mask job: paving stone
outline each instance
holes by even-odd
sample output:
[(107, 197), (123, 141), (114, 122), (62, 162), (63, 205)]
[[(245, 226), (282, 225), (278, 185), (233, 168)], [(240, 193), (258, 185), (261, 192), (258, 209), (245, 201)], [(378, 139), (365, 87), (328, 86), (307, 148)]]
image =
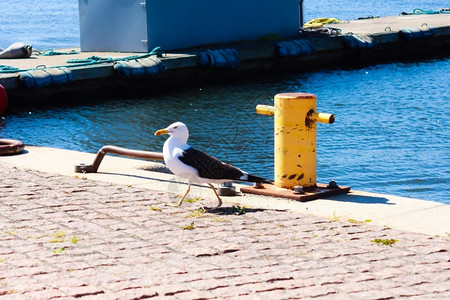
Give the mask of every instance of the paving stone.
[[(148, 288), (141, 288), (137, 287), (135, 288), (131, 288), (119, 291), (111, 295), (109, 293), (105, 295), (107, 297), (104, 299), (110, 299), (114, 297), (117, 297), (117, 299), (141, 299), (152, 298), (158, 296), (156, 289)], [(94, 296), (97, 297), (98, 295)]]
[(372, 289), (363, 283), (359, 282), (352, 282), (350, 283), (343, 284), (338, 287), (338, 289), (340, 292), (339, 294), (341, 294), (341, 292), (348, 295), (350, 295), (353, 293), (357, 293), (366, 292)]
[(388, 291), (391, 292), (400, 297), (404, 297), (419, 296), (425, 294), (425, 292), (423, 291), (418, 290), (411, 287), (396, 287), (398, 288), (393, 288)]
[(22, 296), (17, 299), (23, 298), (21, 299), (37, 299), (35, 300), (42, 299), (63, 299), (62, 297), (66, 296), (66, 294), (55, 288), (48, 288), (50, 289), (46, 289), (38, 291), (28, 291), (20, 295)]
[[(311, 298), (336, 299), (387, 299), (403, 297), (422, 299), (446, 299), (450, 293), (450, 241), (448, 237), (436, 237), (393, 230), (368, 224), (356, 224), (344, 221), (334, 221), (289, 211), (250, 209), (243, 215), (230, 214), (230, 203), (215, 212), (208, 212), (200, 217), (193, 217), (198, 204), (168, 207), (163, 204), (176, 201), (175, 195), (136, 188), (0, 166), (0, 176), (5, 179), (0, 184), (0, 297), (7, 299), (130, 299), (163, 297), (167, 299), (285, 299)], [(391, 247), (370, 242), (377, 238), (394, 238), (400, 241)], [(182, 226), (194, 223), (194, 230), (184, 230)]]
[(327, 296), (331, 295), (335, 295), (339, 293), (339, 290), (336, 289), (331, 287), (313, 286), (309, 286), (296, 290), (302, 297), (310, 297), (314, 298)]
[(447, 280), (447, 282), (440, 282), (424, 283), (416, 286), (415, 288), (425, 292), (428, 294), (431, 293), (436, 295), (436, 297), (439, 293), (450, 292), (450, 284)]
[(380, 290), (378, 291), (372, 291), (357, 293), (351, 294), (354, 296), (360, 299), (369, 299), (378, 300), (393, 299), (397, 297), (397, 296), (389, 292), (389, 291)]

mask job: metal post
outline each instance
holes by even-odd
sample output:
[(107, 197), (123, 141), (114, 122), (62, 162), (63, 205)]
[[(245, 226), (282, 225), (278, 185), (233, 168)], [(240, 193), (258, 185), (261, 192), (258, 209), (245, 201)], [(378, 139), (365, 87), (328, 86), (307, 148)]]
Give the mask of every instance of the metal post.
[(258, 114), (274, 115), (275, 130), (274, 144), (275, 186), (293, 190), (295, 186), (301, 186), (304, 188), (316, 187), (316, 122), (330, 123), (334, 123), (334, 116), (330, 114), (316, 112), (316, 96), (312, 94), (302, 93), (281, 93), (274, 96), (274, 107), (264, 105), (258, 105), (256, 109)]
[(303, 0), (299, 0), (299, 21), (300, 27), (303, 27), (304, 20), (303, 9)]
[(334, 179), (328, 184), (316, 183), (316, 122), (333, 123), (335, 119), (332, 114), (316, 112), (316, 95), (304, 93), (281, 93), (274, 96), (274, 106), (264, 105), (258, 105), (255, 111), (259, 114), (274, 116), (274, 152), (275, 185), (262, 184), (258, 186), (240, 188), (241, 192), (292, 199), (299, 201), (307, 201), (320, 198), (325, 196), (350, 192), (350, 187), (338, 186)]

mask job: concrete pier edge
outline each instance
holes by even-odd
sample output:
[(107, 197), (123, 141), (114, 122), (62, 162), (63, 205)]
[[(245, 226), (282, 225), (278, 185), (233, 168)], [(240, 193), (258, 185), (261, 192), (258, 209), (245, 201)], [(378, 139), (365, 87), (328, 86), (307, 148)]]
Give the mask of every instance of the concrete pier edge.
[[(237, 204), (244, 207), (288, 210), (336, 220), (348, 220), (356, 222), (365, 222), (411, 232), (448, 237), (450, 233), (450, 205), (437, 202), (403, 197), (385, 194), (351, 190), (348, 194), (332, 196), (321, 199), (305, 202), (301, 202), (285, 199), (247, 194), (242, 194), (238, 196), (222, 196), (225, 202)], [(67, 176), (142, 188), (170, 194), (183, 194), (187, 186), (185, 181), (173, 175), (152, 170), (160, 169), (160, 163), (109, 155), (105, 157), (97, 173), (88, 173), (82, 174), (74, 172), (74, 165), (81, 163), (89, 164), (94, 160), (95, 154), (53, 148), (30, 146), (26, 146), (24, 154), (13, 156), (0, 156), (0, 163), (10, 165), (18, 168), (27, 169)], [(194, 185), (190, 195), (210, 201), (214, 200), (214, 196), (208, 186)], [(183, 207), (189, 210), (189, 204), (185, 203)], [(242, 185), (235, 183), (238, 189)]]
[[(342, 35), (336, 36), (313, 35), (296, 37), (307, 41), (316, 49), (310, 54), (284, 58), (277, 55), (277, 46), (279, 42), (289, 41), (291, 39), (280, 40), (249, 42), (224, 45), (213, 45), (176, 51), (164, 52), (161, 58), (162, 63), (166, 69), (166, 73), (153, 76), (144, 76), (131, 79), (121, 78), (114, 69), (112, 62), (78, 66), (71, 64), (69, 68), (73, 81), (65, 84), (45, 86), (37, 89), (27, 89), (20, 82), (18, 73), (0, 73), (0, 84), (4, 86), (11, 100), (9, 105), (18, 106), (41, 102), (51, 102), (57, 98), (73, 96), (75, 91), (77, 96), (86, 95), (95, 97), (122, 94), (130, 96), (135, 93), (144, 94), (153, 93), (157, 90), (187, 86), (191, 84), (237, 78), (265, 72), (275, 72), (304, 71), (327, 67), (356, 66), (415, 58), (448, 57), (450, 46), (450, 14), (440, 15), (418, 15), (398, 16), (352, 21), (336, 24), (330, 24), (331, 27), (341, 31)], [(47, 68), (70, 65), (65, 61), (69, 59), (85, 59), (92, 56), (118, 58), (138, 55), (143, 53), (97, 52), (81, 52), (73, 55), (39, 56), (32, 55), (32, 59), (1, 59), (0, 64), (23, 69)], [(227, 69), (201, 66), (199, 62), (199, 55), (203, 51), (230, 48), (239, 52), (240, 64), (239, 69)], [(373, 40), (372, 47), (349, 47), (345, 40), (353, 36), (368, 37)], [(404, 38), (399, 32), (404, 29), (418, 30), (422, 28), (431, 34), (418, 37)], [(64, 50), (81, 50), (76, 47)]]

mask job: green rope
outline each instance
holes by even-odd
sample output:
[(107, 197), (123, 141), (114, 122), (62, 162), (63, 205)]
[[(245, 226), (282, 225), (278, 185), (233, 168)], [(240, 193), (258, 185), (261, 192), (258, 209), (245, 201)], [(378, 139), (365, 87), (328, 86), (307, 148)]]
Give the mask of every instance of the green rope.
[(67, 55), (78, 54), (79, 52), (75, 50), (73, 50), (66, 52), (59, 51), (52, 49), (47, 49), (40, 53), (41, 56), (46, 56), (63, 55)]
[(403, 15), (413, 15), (430, 14), (448, 14), (450, 13), (450, 9), (448, 8), (442, 8), (438, 10), (424, 10), (419, 8), (415, 8), (412, 13), (408, 13), (404, 12), (400, 14)]
[(145, 54), (139, 55), (135, 55), (124, 57), (117, 58), (105, 57), (92, 56), (85, 59), (70, 59), (66, 61), (67, 63), (84, 64), (95, 64), (108, 62), (125, 61), (139, 59), (145, 58), (151, 56), (156, 55), (159, 57), (163, 56), (162, 55), (162, 51), (160, 47), (156, 47), (150, 52)]
[(19, 71), (19, 68), (14, 67), (5, 65), (0, 65), (0, 73), (10, 73)]
[[(144, 54), (140, 55), (136, 55), (125, 57), (115, 58), (107, 57), (103, 57), (93, 56), (86, 59), (73, 59), (67, 60), (68, 65), (48, 67), (47, 69), (65, 67), (76, 67), (89, 65), (93, 65), (103, 63), (110, 63), (118, 61), (124, 61), (144, 58), (149, 57), (155, 55), (162, 58), (162, 51), (160, 47), (155, 47), (151, 52)], [(0, 65), (0, 73), (10, 73), (23, 72), (28, 71), (35, 70), (38, 68), (32, 69), (20, 69), (13, 67)]]
[(419, 8), (417, 8), (413, 10), (413, 14), (437, 14), (440, 12), (438, 11), (428, 10), (424, 10)]
[(93, 56), (83, 59), (70, 59), (65, 62), (69, 63), (73, 63), (80, 64), (86, 63), (85, 64), (95, 63), (112, 62), (115, 60), (113, 58), (109, 57), (104, 57)]

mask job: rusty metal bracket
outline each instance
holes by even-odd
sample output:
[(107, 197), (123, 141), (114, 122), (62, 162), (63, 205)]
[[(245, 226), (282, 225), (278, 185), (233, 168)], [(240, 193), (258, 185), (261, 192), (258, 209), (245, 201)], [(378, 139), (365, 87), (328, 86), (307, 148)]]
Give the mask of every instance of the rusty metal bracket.
[(106, 145), (101, 148), (97, 153), (97, 155), (92, 164), (88, 165), (82, 163), (75, 165), (75, 173), (96, 173), (104, 157), (107, 153), (116, 154), (129, 157), (160, 161), (163, 161), (163, 154), (159, 152), (155, 152), (135, 150), (114, 146), (110, 145)]
[(321, 198), (327, 196), (339, 194), (343, 193), (347, 193), (350, 191), (350, 187), (338, 186), (337, 185), (333, 186), (330, 184), (326, 185), (326, 184), (317, 183), (316, 186), (312, 187), (305, 188), (300, 194), (295, 191), (287, 189), (279, 188), (274, 185), (270, 185), (264, 184), (257, 186), (242, 187), (240, 191), (244, 193), (254, 194), (268, 196), (284, 198), (290, 199), (302, 202), (309, 201)]

